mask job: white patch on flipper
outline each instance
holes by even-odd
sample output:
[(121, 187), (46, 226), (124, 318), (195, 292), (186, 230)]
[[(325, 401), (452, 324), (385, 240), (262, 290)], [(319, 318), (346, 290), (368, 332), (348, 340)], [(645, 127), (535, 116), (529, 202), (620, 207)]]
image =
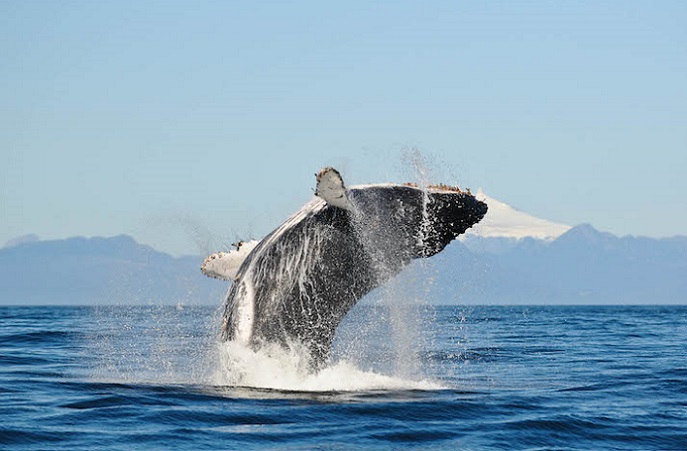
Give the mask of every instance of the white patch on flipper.
[(228, 252), (218, 252), (206, 257), (201, 266), (201, 270), (206, 276), (222, 280), (230, 281), (234, 280), (241, 265), (246, 258), (257, 245), (259, 242), (255, 240), (242, 243), (237, 248)]
[(330, 205), (343, 209), (352, 210), (352, 205), (348, 199), (345, 186), (342, 178), (340, 174), (336, 169), (329, 167), (323, 169), (316, 175), (317, 179), (317, 186), (315, 194), (326, 201)]

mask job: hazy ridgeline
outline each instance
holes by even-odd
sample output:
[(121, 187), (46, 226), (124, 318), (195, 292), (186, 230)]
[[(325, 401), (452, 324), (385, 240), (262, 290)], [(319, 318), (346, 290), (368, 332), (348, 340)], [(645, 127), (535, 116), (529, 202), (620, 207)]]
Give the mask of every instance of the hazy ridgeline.
[[(598, 304), (685, 304), (687, 296), (687, 237), (656, 239), (641, 237), (619, 237), (597, 231), (587, 224), (573, 228), (552, 242), (530, 238), (519, 239), (472, 237), (451, 243), (443, 253), (414, 265), (399, 277), (411, 277), (418, 265), (427, 285), (424, 302), (435, 304)], [(221, 304), (228, 284), (204, 277), (199, 269), (203, 256), (174, 257), (137, 243), (131, 237), (123, 236), (108, 238), (75, 238), (53, 241), (37, 241), (0, 249), (0, 304), (10, 305), (37, 304), (89, 305), (94, 304)]]

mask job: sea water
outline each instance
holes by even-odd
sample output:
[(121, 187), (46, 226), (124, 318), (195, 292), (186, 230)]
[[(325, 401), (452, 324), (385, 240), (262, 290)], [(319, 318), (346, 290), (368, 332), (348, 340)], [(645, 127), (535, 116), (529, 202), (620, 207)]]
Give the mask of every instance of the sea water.
[[(228, 352), (217, 339), (220, 321), (215, 307), (190, 306), (102, 307), (0, 307), (0, 449), (213, 449), (438, 449), (687, 450), (687, 306), (668, 306), (408, 306), (418, 320), (414, 353), (420, 367), (406, 373), (398, 369), (399, 347), (394, 344), (393, 312), (387, 305), (356, 305), (339, 329), (330, 366), (316, 375), (306, 373), (284, 354), (281, 361), (259, 360), (243, 355), (248, 363), (226, 366), (221, 353)], [(234, 385), (228, 371), (237, 369), (255, 373), (241, 379), (244, 385)]]

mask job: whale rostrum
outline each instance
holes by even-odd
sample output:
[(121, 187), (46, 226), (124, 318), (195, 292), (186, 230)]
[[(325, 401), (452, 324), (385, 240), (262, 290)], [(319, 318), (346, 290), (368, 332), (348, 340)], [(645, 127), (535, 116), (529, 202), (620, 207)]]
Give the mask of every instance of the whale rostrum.
[(232, 282), (225, 304), (221, 339), (236, 340), (257, 350), (265, 344), (277, 343), (287, 348), (297, 346), (307, 351), (309, 362), (313, 368), (321, 367), (327, 360), (337, 326), (359, 299), (397, 274), (414, 259), (430, 257), (444, 249), (450, 242), (482, 219), (488, 207), (468, 192), (445, 185), (431, 185), (423, 189), (413, 184), (381, 184), (346, 187), (339, 172), (327, 166), (316, 175), (317, 185), (314, 198), (261, 241), (244, 243), (231, 252), (214, 254), (205, 259), (201, 268), (204, 274)]

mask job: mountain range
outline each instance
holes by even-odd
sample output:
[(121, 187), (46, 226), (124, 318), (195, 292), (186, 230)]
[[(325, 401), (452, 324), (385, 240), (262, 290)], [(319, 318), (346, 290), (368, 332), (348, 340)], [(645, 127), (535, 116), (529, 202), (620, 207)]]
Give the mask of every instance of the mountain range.
[[(489, 212), (482, 222), (425, 264), (421, 264), (420, 276), (433, 282), (427, 296), (432, 303), (478, 304), (687, 304), (687, 237), (657, 238), (627, 236), (621, 237), (599, 231), (587, 224), (571, 227), (531, 216), (514, 209), (507, 204), (479, 193), (489, 206)], [(0, 305), (43, 304), (220, 304), (228, 283), (205, 278), (198, 270), (204, 256), (174, 257), (137, 242), (130, 236), (100, 237), (42, 241), (32, 234), (9, 241), (0, 251)], [(409, 277), (418, 265), (412, 265), (400, 278)]]
[(85, 305), (90, 304), (160, 304), (218, 303), (227, 286), (202, 275), (200, 271), (201, 256), (175, 257), (138, 243), (131, 236), (121, 235), (107, 238), (98, 237), (89, 238), (79, 237), (51, 241), (29, 240), (0, 249), (0, 305), (43, 304)]

